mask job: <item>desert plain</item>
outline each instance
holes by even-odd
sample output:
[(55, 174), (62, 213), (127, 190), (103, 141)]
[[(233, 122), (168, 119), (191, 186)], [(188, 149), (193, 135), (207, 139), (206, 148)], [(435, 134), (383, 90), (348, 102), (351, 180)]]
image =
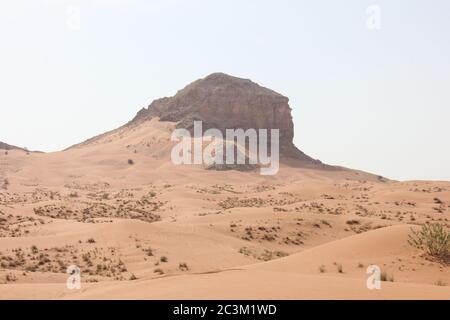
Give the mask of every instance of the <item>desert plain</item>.
[[(175, 165), (169, 160), (172, 146), (171, 133), (179, 122), (155, 116), (114, 130), (63, 151), (43, 153), (11, 148), (0, 150), (0, 299), (450, 299), (449, 260), (435, 259), (408, 244), (408, 235), (424, 223), (438, 223), (450, 228), (450, 181), (397, 181), (361, 171), (319, 164), (294, 157), (283, 157), (277, 175), (263, 176), (256, 170), (209, 170), (201, 165)], [(369, 265), (378, 265), (384, 274), (380, 290), (367, 288)], [(67, 268), (72, 265), (80, 267), (81, 286), (78, 290), (66, 288)], [(219, 87), (223, 85), (224, 75), (220, 75)], [(204, 87), (194, 89), (201, 93)]]

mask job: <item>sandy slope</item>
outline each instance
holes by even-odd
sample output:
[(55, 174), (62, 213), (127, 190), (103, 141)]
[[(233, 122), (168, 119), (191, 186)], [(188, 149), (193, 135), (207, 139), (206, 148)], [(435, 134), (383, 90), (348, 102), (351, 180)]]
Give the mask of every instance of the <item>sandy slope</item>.
[[(153, 120), (129, 129), (120, 129), (99, 138), (92, 143), (61, 152), (42, 154), (11, 150), (8, 155), (0, 153), (0, 294), (0, 298), (291, 298), (449, 298), (449, 266), (432, 260), (407, 245), (406, 240), (410, 227), (427, 221), (440, 222), (448, 226), (450, 207), (450, 183), (419, 181), (404, 182), (382, 181), (376, 176), (362, 172), (343, 169), (323, 170), (284, 164), (276, 176), (260, 176), (257, 172), (211, 171), (199, 166), (174, 166), (168, 159), (171, 150), (170, 133), (175, 124)], [(369, 264), (378, 264), (395, 282), (384, 282), (381, 291), (368, 291), (365, 285), (366, 269)], [(82, 290), (76, 291), (65, 290), (65, 267), (75, 263), (82, 268)], [(343, 273), (337, 272), (341, 264)]]
[[(365, 268), (340, 275), (335, 270), (320, 275), (314, 267), (321, 264), (332, 264), (332, 261), (342, 261), (344, 266), (354, 266), (360, 261), (368, 259), (374, 263), (385, 261), (411, 258), (416, 253), (404, 245), (404, 239), (409, 226), (397, 226), (377, 230), (331, 242), (279, 260), (200, 274), (180, 275), (169, 276), (151, 280), (117, 282), (84, 286), (80, 291), (68, 291), (58, 284), (34, 285), (5, 285), (3, 295), (8, 298), (22, 297), (25, 290), (29, 291), (28, 298), (36, 297), (74, 299), (203, 299), (207, 298), (216, 299), (448, 299), (450, 295), (450, 288), (414, 283), (383, 282), (380, 290), (367, 290)], [(442, 274), (446, 281), (450, 279), (449, 274)], [(406, 277), (408, 272), (396, 271)]]

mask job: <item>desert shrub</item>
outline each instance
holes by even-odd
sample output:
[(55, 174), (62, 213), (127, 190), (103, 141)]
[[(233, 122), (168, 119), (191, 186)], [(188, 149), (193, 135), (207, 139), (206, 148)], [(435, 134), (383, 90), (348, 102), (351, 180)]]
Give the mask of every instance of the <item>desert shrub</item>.
[(165, 256), (161, 256), (160, 259), (160, 261), (165, 263), (168, 262), (168, 258)]
[(8, 187), (10, 184), (9, 180), (6, 178), (5, 178), (3, 182), (3, 184), (2, 188), (6, 190), (8, 189)]
[(441, 280), (439, 280), (435, 282), (435, 285), (438, 286), (447, 286), (447, 284)]
[(409, 235), (408, 243), (412, 246), (419, 249), (423, 250), (432, 256), (441, 258), (445, 257), (449, 254), (450, 246), (450, 232), (448, 232), (442, 224), (436, 223), (429, 223), (422, 225), (420, 230), (411, 229), (411, 233)]
[(186, 263), (182, 262), (184, 263), (179, 263), (179, 269), (182, 271), (188, 271), (189, 269), (188, 265), (186, 264), (188, 263)]
[(138, 278), (133, 274), (132, 273), (129, 279), (130, 280), (135, 280)]
[(133, 165), (134, 163), (135, 162), (131, 159), (128, 159), (128, 163), (129, 165)]
[(145, 249), (141, 249), (146, 253), (147, 256), (151, 256), (155, 255), (153, 253), (153, 249), (150, 247), (149, 247)]
[(160, 268), (158, 268), (154, 270), (154, 273), (156, 273), (160, 275), (164, 274), (164, 271)]
[(344, 273), (342, 264), (341, 264), (337, 262), (332, 263), (336, 266), (338, 272), (340, 273)]
[(13, 282), (17, 280), (17, 277), (13, 274), (9, 273), (11, 274), (7, 274), (5, 278), (7, 282)]
[(321, 273), (325, 273), (326, 269), (324, 265), (321, 265), (319, 268), (319, 272)]
[(94, 238), (89, 238), (87, 241), (87, 243), (95, 243), (96, 242)]
[(382, 273), (381, 271), (380, 279), (381, 281), (385, 281), (394, 282), (394, 278), (393, 275), (389, 275), (387, 272), (383, 271)]

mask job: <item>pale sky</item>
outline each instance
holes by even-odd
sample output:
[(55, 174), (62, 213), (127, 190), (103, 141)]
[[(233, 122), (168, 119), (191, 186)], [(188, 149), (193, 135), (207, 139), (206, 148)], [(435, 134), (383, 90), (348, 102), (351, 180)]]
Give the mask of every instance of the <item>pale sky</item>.
[[(324, 162), (367, 171), (400, 180), (423, 179), (450, 180), (450, 0), (398, 0), (380, 1), (350, 0), (271, 1), (253, 0), (220, 1), (208, 0), (161, 1), (119, 0), (76, 1), (52, 0), (0, 0), (0, 141), (36, 150), (57, 151), (123, 124), (154, 99), (173, 95), (190, 82), (214, 72), (222, 72), (252, 80), (290, 98), (295, 128), (294, 142), (302, 151)], [(369, 29), (366, 24), (368, 17), (367, 8), (375, 3), (380, 10), (380, 30)]]

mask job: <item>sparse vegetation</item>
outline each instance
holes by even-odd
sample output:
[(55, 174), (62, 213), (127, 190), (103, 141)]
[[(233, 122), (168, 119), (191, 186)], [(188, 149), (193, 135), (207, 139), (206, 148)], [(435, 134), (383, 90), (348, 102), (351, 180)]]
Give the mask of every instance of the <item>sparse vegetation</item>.
[(189, 267), (188, 267), (187, 263), (181, 262), (183, 263), (179, 263), (179, 270), (184, 271), (189, 271)]
[(6, 190), (7, 190), (9, 185), (10, 185), (10, 183), (8, 179), (9, 178), (5, 178), (3, 182), (2, 188)]
[[(89, 281), (89, 276), (97, 276), (111, 278), (118, 280), (124, 280), (123, 273), (127, 271), (126, 267), (122, 261), (116, 257), (116, 248), (110, 248), (94, 247), (88, 250), (82, 250), (78, 249), (73, 245), (66, 245), (61, 247), (39, 248), (34, 245), (28, 248), (17, 248), (0, 253), (0, 266), (4, 269), (14, 270), (21, 273), (25, 276), (27, 272), (39, 272), (66, 273), (67, 267), (75, 262), (83, 271)], [(15, 281), (12, 274), (10, 281)]]
[(326, 220), (321, 220), (321, 222), (322, 224), (327, 226), (331, 228), (333, 226)]
[(7, 282), (12, 282), (17, 281), (17, 277), (13, 274), (12, 273), (8, 273), (5, 278)]
[(156, 268), (154, 271), (154, 273), (156, 273), (160, 275), (163, 275), (164, 273), (164, 271), (160, 268)]
[(435, 283), (436, 286), (446, 286), (448, 285), (444, 282), (440, 280), (437, 280)]
[(449, 255), (450, 245), (450, 232), (448, 232), (442, 224), (438, 223), (428, 223), (423, 225), (420, 230), (411, 229), (411, 233), (409, 235), (408, 243), (412, 246), (419, 249), (423, 250), (430, 255), (434, 257), (440, 258), (444, 258)]
[(335, 262), (334, 264), (336, 267), (338, 272), (340, 273), (344, 273), (342, 264)]
[(256, 259), (264, 261), (267, 261), (272, 260), (278, 258), (284, 257), (289, 255), (288, 253), (281, 251), (270, 251), (266, 249), (261, 253), (255, 252), (249, 248), (247, 247), (243, 247), (239, 249), (239, 253), (240, 253), (246, 256), (251, 256)]
[(380, 276), (380, 280), (383, 281), (394, 282), (394, 277), (393, 275), (389, 275), (386, 271), (382, 271)]
[(146, 253), (147, 256), (152, 256), (154, 255), (153, 252), (152, 248), (148, 247), (149, 248), (143, 249), (141, 250)]

